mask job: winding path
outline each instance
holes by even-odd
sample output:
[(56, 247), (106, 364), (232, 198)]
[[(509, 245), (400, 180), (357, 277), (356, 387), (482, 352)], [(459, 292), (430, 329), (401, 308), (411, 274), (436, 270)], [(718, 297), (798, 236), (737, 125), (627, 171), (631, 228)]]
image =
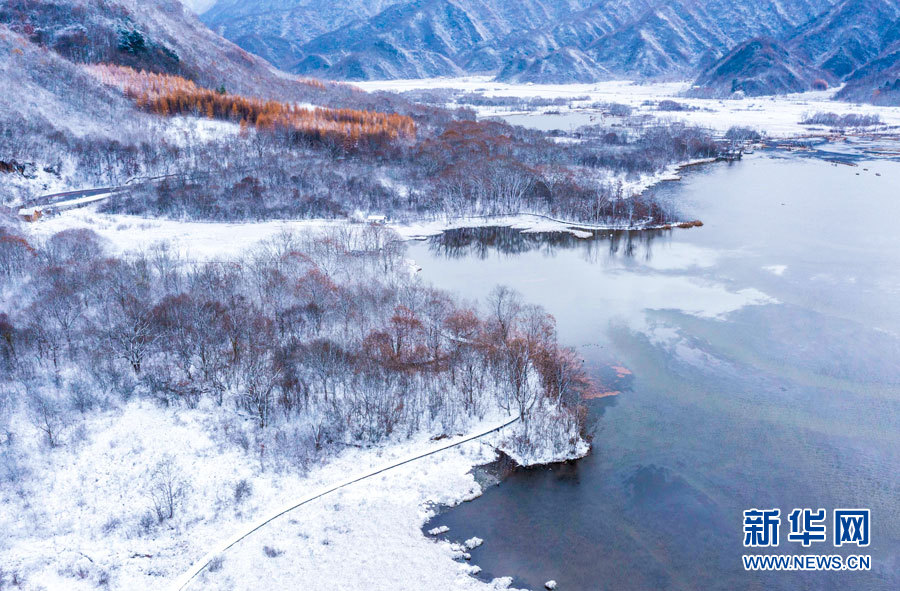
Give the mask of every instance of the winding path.
[(337, 490), (400, 466), (449, 449), (498, 431), (518, 421), (520, 417), (516, 417), (476, 434), (470, 435), (432, 450), (403, 459), (362, 474), (354, 476), (346, 480), (326, 487), (292, 502), (288, 505), (269, 515), (247, 525), (231, 537), (221, 542), (196, 562), (185, 572), (175, 580), (171, 587), (171, 591), (181, 591), (198, 575), (206, 568), (213, 559), (266, 525), (285, 514), (301, 506), (331, 493)]

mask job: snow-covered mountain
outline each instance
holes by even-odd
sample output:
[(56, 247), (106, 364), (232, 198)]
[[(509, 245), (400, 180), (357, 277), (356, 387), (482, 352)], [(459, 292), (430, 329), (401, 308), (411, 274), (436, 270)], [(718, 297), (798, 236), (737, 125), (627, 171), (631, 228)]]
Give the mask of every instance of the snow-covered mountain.
[(178, 0), (56, 0), (52, 1), (12, 0), (0, 4), (0, 21), (32, 43), (51, 50), (74, 63), (114, 63), (159, 72), (185, 76), (204, 86), (217, 88), (223, 86), (234, 92), (258, 94), (263, 88), (269, 96), (290, 96), (296, 84), (264, 60), (223, 39), (210, 30)]
[(738, 93), (748, 96), (753, 96), (802, 92), (812, 89), (816, 85), (825, 85), (822, 72), (799, 59), (786, 47), (770, 38), (755, 38), (742, 43), (711, 67), (702, 73), (695, 83), (702, 88), (701, 94), (723, 97)]
[(875, 59), (862, 66), (847, 77), (846, 85), (837, 95), (840, 99), (888, 105), (900, 105), (900, 42), (896, 42), (890, 46)]
[(402, 78), (453, 75), (469, 71), (497, 70), (505, 58), (505, 53), (495, 48), (505, 37), (537, 28), (570, 16), (584, 6), (584, 0), (524, 0), (514, 3), (506, 3), (493, 0), (415, 0), (395, 4), (368, 19), (350, 23), (309, 41), (296, 49), (293, 55), (297, 61), (289, 68), (296, 73), (321, 75), (341, 79)]
[(621, 1), (597, 2), (568, 22), (556, 25), (545, 34), (542, 43), (549, 51), (538, 55), (523, 69), (504, 67), (500, 77), (510, 81), (524, 80), (550, 82), (563, 74), (571, 59), (560, 59), (557, 53), (576, 54), (581, 62), (598, 64), (594, 78), (601, 78), (609, 72), (619, 77), (683, 77), (707, 65), (747, 39), (759, 36), (782, 38), (833, 4), (834, 0), (766, 0), (750, 3), (727, 0), (708, 0), (702, 3), (691, 0), (662, 1), (645, 0)]
[(831, 9), (804, 26), (790, 42), (799, 55), (837, 78), (843, 78), (880, 55), (893, 43), (900, 40), (900, 3), (896, 0), (843, 0)]
[(808, 90), (817, 77), (831, 84), (848, 83), (837, 97), (852, 100), (896, 103), (900, 97), (900, 50), (900, 3), (896, 0), (841, 0), (830, 9), (800, 27), (776, 46), (770, 45), (763, 51), (759, 46), (750, 60), (750, 52), (731, 53), (702, 73), (696, 82), (710, 94), (726, 94), (729, 88), (740, 89), (756, 94), (772, 94)]
[(345, 0), (338, 2), (331, 0), (262, 0), (251, 2), (240, 0), (219, 0), (201, 14), (203, 21), (217, 32), (245, 49), (263, 57), (282, 69), (288, 69), (303, 57), (302, 46), (316, 37), (352, 23), (360, 23), (375, 15), (392, 4), (395, 0)]
[(220, 0), (201, 17), (207, 23), (243, 47), (294, 71), (342, 79), (394, 78), (451, 75), (466, 72), (497, 72), (503, 80), (552, 82), (595, 80), (611, 75), (681, 77), (713, 62), (743, 41), (758, 35), (781, 39), (832, 7), (837, 0), (763, 0), (751, 3), (728, 0), (674, 0), (529, 0), (513, 3), (496, 0), (404, 0), (388, 6), (389, 0), (361, 3), (353, 0), (321, 6), (318, 0), (263, 0), (256, 2)]

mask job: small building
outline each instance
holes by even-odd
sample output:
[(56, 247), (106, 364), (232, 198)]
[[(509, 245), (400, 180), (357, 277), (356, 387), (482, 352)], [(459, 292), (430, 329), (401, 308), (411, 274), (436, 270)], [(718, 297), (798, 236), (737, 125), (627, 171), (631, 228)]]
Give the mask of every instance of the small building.
[(388, 220), (386, 215), (369, 215), (367, 218), (367, 222), (371, 224), (382, 225), (386, 224)]
[(18, 211), (18, 215), (25, 221), (32, 222), (38, 221), (42, 217), (42, 212), (40, 208), (36, 207), (31, 207), (29, 208), (23, 208)]

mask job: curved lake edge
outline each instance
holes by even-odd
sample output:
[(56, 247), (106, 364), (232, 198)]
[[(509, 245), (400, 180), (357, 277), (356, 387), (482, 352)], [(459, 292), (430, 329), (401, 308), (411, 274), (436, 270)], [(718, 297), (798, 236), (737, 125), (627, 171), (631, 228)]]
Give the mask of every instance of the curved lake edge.
[[(527, 212), (507, 213), (472, 215), (391, 223), (386, 224), (406, 241), (425, 240), (455, 230), (485, 228), (509, 228), (525, 233), (545, 233), (560, 232), (570, 234), (577, 238), (588, 239), (594, 238), (597, 232), (612, 231), (645, 231), (683, 229), (704, 226), (700, 219), (680, 219), (665, 223), (638, 222), (634, 223), (611, 222), (607, 223), (594, 223), (556, 218), (547, 214)], [(900, 142), (900, 135), (894, 133), (860, 132), (814, 134), (765, 139), (752, 145), (745, 155), (764, 154), (768, 155), (780, 153), (817, 159), (836, 164), (854, 166), (856, 161), (893, 156), (893, 152), (843, 154), (839, 155), (818, 151), (818, 147), (843, 143), (849, 140), (866, 140), (880, 142)], [(682, 181), (684, 174), (702, 173), (717, 164), (734, 164), (734, 159), (718, 157), (692, 160), (677, 163), (658, 173), (632, 196), (637, 197), (650, 192), (665, 184)]]
[[(655, 497), (653, 495), (660, 494), (658, 495), (670, 494), (677, 498), (684, 497), (688, 500), (695, 500), (698, 511), (702, 508), (705, 509), (718, 501), (715, 494), (708, 494), (708, 490), (703, 486), (705, 483), (699, 482), (694, 478), (691, 477), (690, 470), (686, 470), (684, 466), (673, 461), (669, 463), (659, 462), (652, 462), (646, 465), (642, 462), (632, 462), (624, 468), (622, 472), (628, 472), (628, 469), (634, 468), (636, 472), (625, 481), (627, 486), (633, 487), (632, 494), (639, 495), (646, 495), (643, 497), (638, 496), (636, 503), (647, 503), (654, 502)], [(757, 162), (751, 166), (759, 167), (767, 166), (764, 161), (768, 160), (785, 162), (789, 158), (798, 163), (817, 161), (821, 163), (834, 165), (847, 164), (854, 167), (859, 163), (876, 160), (887, 161), (892, 160), (897, 161), (893, 154), (889, 153), (877, 154), (871, 152), (871, 149), (866, 149), (856, 150), (852, 153), (842, 153), (843, 145), (840, 149), (830, 150), (821, 150), (821, 146), (804, 149), (802, 148), (797, 151), (784, 148), (779, 145), (759, 151), (761, 157), (765, 151), (765, 158), (759, 158), (747, 159), (752, 161), (756, 160)], [(456, 519), (457, 524), (451, 528), (446, 537), (450, 541), (460, 543), (466, 538), (473, 534), (479, 536), (485, 537), (488, 546), (487, 553), (492, 553), (496, 552), (491, 543), (491, 539), (483, 535), (486, 533), (495, 534), (485, 522), (478, 520), (471, 522), (477, 526), (470, 529), (461, 529), (457, 527), (465, 522), (461, 519)], [(514, 580), (513, 586), (521, 586), (521, 580), (518, 577), (519, 572), (513, 569), (505, 568), (495, 564), (496, 572), (481, 572), (476, 575), (478, 579), (488, 581), (495, 577), (504, 577), (512, 575)], [(488, 465), (483, 468), (488, 477), (499, 475), (501, 478), (495, 482), (487, 482), (488, 485), (495, 484), (501, 484), (511, 475), (516, 473), (516, 469), (508, 470), (504, 470), (502, 466), (494, 467), (496, 466)], [(799, 271), (800, 263), (806, 261), (780, 260), (780, 258), (788, 256), (779, 250), (766, 251), (766, 256), (773, 256), (778, 258), (771, 260), (759, 261), (767, 263), (780, 262), (791, 263), (789, 274), (794, 272), (795, 264)], [(844, 175), (844, 178), (853, 179), (855, 174), (857, 178), (860, 173), (855, 173), (853, 169), (848, 170), (844, 167), (838, 166), (835, 168), (828, 167), (823, 169), (821, 167), (814, 169), (823, 172), (834, 169), (834, 173), (827, 173), (828, 175), (835, 176)], [(772, 275), (772, 281), (784, 282), (783, 275), (787, 266), (780, 268), (773, 266), (762, 267), (764, 272)], [(501, 552), (509, 552), (509, 546), (513, 546), (521, 542), (514, 541), (520, 539), (515, 536), (507, 536), (503, 539), (497, 539), (505, 548)], [(800, 171), (807, 171), (802, 178), (809, 180), (819, 173), (811, 173), (813, 169), (810, 164), (803, 164)], [(553, 523), (553, 529), (541, 530), (539, 535), (555, 539), (557, 530)], [(872, 177), (872, 181), (884, 183), (886, 181), (874, 179), (883, 176), (877, 172), (879, 168), (873, 168), (871, 173), (867, 175), (863, 172), (863, 177), (867, 176)], [(782, 215), (782, 220), (776, 226), (783, 228), (789, 228), (793, 226), (793, 222), (789, 221), (791, 219)], [(537, 581), (547, 580), (554, 577), (549, 576), (537, 579), (532, 575), (530, 589), (541, 586)], [(722, 216), (723, 211), (718, 211), (719, 216), (718, 225), (723, 227), (728, 224), (721, 223), (730, 219), (734, 219), (733, 216)], [(495, 498), (508, 495), (508, 493), (499, 494), (497, 491), (492, 491), (491, 494), (481, 494), (478, 498), (494, 496)], [(771, 198), (769, 205), (780, 206), (785, 206), (785, 203), (778, 203), (782, 199), (779, 195), (779, 199)], [(840, 185), (840, 189), (846, 189), (857, 186), (848, 183), (856, 183), (861, 181), (848, 180), (846, 186)], [(542, 563), (530, 565), (537, 571), (543, 570), (547, 565)], [(495, 267), (503, 264), (503, 256), (498, 256), (494, 261)], [(540, 468), (536, 469), (529, 469), (523, 470), (532, 474), (541, 472)], [(461, 506), (470, 505), (469, 501), (447, 509), (451, 510)], [(777, 374), (779, 379), (787, 379), (791, 377), (786, 374)], [(776, 388), (779, 397), (784, 395), (779, 393), (787, 391), (783, 386), (780, 389)], [(577, 465), (581, 462), (576, 461), (563, 463), (562, 465)], [(792, 306), (790, 313), (796, 313), (796, 303), (791, 302)], [(434, 527), (436, 518), (429, 519), (429, 527)], [(885, 173), (885, 177), (891, 178), (890, 170), (881, 170)], [(716, 220), (714, 218), (710, 224), (715, 233)], [(570, 239), (571, 242), (578, 243), (590, 242), (590, 240), (583, 241)], [(825, 494), (831, 491), (827, 488), (822, 488), (820, 493)], [(756, 360), (747, 360), (741, 359), (740, 362), (756, 363)], [(820, 281), (819, 275), (811, 275), (813, 280)], [(509, 498), (506, 506), (510, 506), (515, 499)], [(760, 318), (758, 314), (754, 313), (749, 319)], [(491, 245), (491, 252), (497, 251), (496, 245)], [(774, 213), (780, 210), (769, 207), (769, 211)], [(473, 506), (478, 504), (478, 499), (472, 499)], [(693, 402), (693, 398), (686, 397), (686, 402)], [(861, 172), (870, 170), (868, 168), (858, 168)], [(803, 208), (796, 208), (793, 212), (804, 211)], [(473, 563), (480, 562), (477, 557), (472, 559)], [(803, 425), (804, 428), (822, 428), (817, 426), (813, 427)], [(716, 173), (717, 177), (728, 178), (719, 173)], [(486, 568), (491, 569), (491, 565), (485, 565), (479, 564), (479, 566), (486, 566)], [(464, 509), (464, 513), (469, 513), (471, 518), (472, 512)], [(790, 584), (791, 579), (785, 579), (785, 583)], [(806, 195), (814, 193), (813, 191), (807, 191)], [(823, 218), (829, 222), (833, 220), (830, 218)], [(533, 300), (537, 303), (544, 303), (539, 300)], [(550, 540), (546, 540), (546, 543), (555, 543)], [(467, 258), (465, 255), (458, 258), (463, 259)], [(487, 554), (483, 554), (480, 558), (485, 558)], [(795, 205), (792, 203), (788, 203), (789, 207)], [(553, 465), (549, 467), (552, 469), (558, 465)], [(816, 313), (821, 313), (821, 310), (815, 310)], [(523, 533), (520, 527), (518, 534)], [(699, 238), (699, 234), (691, 238)], [(496, 535), (503, 537), (498, 531)], [(807, 383), (803, 385), (812, 388)], [(772, 316), (773, 319), (782, 317)], [(767, 371), (772, 368), (764, 367)], [(836, 403), (829, 401), (829, 405)], [(828, 390), (827, 383), (824, 388)], [(538, 572), (538, 575), (543, 575), (543, 573)], [(730, 172), (726, 174), (738, 174)], [(796, 185), (805, 187), (808, 185)], [(721, 227), (717, 231), (722, 232)], [(847, 147), (854, 147), (851, 144)], [(751, 174), (749, 171), (744, 174)], [(822, 204), (827, 205), (828, 201)], [(763, 401), (768, 404), (770, 401)], [(806, 203), (807, 207), (811, 203)], [(791, 478), (796, 477), (791, 474)], [(591, 453), (592, 456), (598, 455)], [(896, 166), (895, 163), (890, 166)], [(732, 213), (729, 209), (728, 213)], [(420, 249), (424, 249), (424, 245)], [(817, 270), (813, 266), (812, 269)], [(497, 508), (493, 504), (492, 507)], [(516, 585), (518, 581), (520, 585)], [(843, 170), (847, 171), (845, 174)], [(629, 465), (633, 463), (634, 466)], [(485, 493), (488, 492), (486, 488)], [(438, 521), (437, 524), (442, 523)]]
[(434, 521), (446, 513), (455, 509), (462, 505), (473, 502), (485, 494), (487, 490), (500, 486), (512, 475), (523, 472), (546, 470), (552, 471), (556, 470), (575, 469), (577, 463), (592, 453), (594, 447), (589, 445), (586, 454), (552, 462), (522, 465), (502, 450), (496, 449), (497, 458), (489, 462), (473, 465), (469, 471), (480, 489), (478, 493), (458, 503), (452, 504), (439, 503), (427, 505), (431, 515), (422, 524), (420, 530), (425, 537), (437, 541), (446, 541), (452, 545), (461, 547), (464, 551), (456, 560), (463, 563), (468, 562), (478, 570), (469, 573), (469, 575), (487, 584), (498, 578), (506, 578), (511, 580), (512, 585), (516, 585), (516, 575), (512, 573), (487, 574), (471, 561), (470, 548), (464, 547), (464, 541), (456, 539), (452, 529), (435, 528)]

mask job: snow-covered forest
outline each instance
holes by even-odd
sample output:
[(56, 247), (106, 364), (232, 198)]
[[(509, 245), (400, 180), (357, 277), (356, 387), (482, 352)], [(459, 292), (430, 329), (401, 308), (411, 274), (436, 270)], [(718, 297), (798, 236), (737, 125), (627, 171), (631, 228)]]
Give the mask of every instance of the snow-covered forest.
[[(145, 407), (148, 422), (159, 412), (192, 417), (201, 433), (217, 440), (224, 453), (241, 455), (264, 473), (301, 475), (350, 448), (367, 448), (385, 441), (406, 440), (421, 433), (453, 435), (491, 417), (518, 416), (523, 420), (498, 444), (522, 463), (574, 456), (583, 444), (581, 399), (593, 389), (574, 353), (558, 345), (552, 317), (502, 287), (483, 306), (459, 301), (418, 281), (405, 260), (403, 243), (384, 226), (360, 225), (294, 235), (284, 234), (260, 245), (241, 259), (199, 263), (183, 260), (163, 243), (150, 251), (113, 256), (90, 230), (66, 230), (37, 245), (9, 232), (0, 236), (3, 310), (0, 316), (1, 414), (0, 469), (4, 503), (19, 509), (5, 512), (7, 541), (52, 534), (54, 514), (42, 512), (45, 505), (59, 501), (44, 466), (74, 457), (101, 434), (96, 423)], [(171, 537), (171, 519), (197, 520), (189, 511), (196, 474), (171, 457), (161, 457), (156, 464), (142, 466), (141, 482), (125, 494), (129, 500), (125, 512), (108, 516), (105, 501), (91, 496), (70, 500), (94, 512), (88, 531), (111, 540)], [(247, 496), (252, 485), (241, 480), (229, 494)], [(16, 561), (9, 559), (3, 576), (16, 576)], [(24, 522), (12, 517), (22, 511), (30, 516)]]
[[(137, 56), (147, 63), (121, 59), (135, 67), (102, 63), (88, 66), (68, 60), (65, 50), (47, 51), (48, 33), (29, 37), (4, 28), (0, 35), (3, 63), (15, 92), (5, 95), (0, 130), (0, 184), (4, 205), (25, 204), (43, 193), (95, 187), (123, 187), (104, 207), (107, 211), (222, 220), (255, 220), (267, 218), (347, 218), (359, 212), (409, 219), (442, 216), (536, 213), (592, 223), (659, 224), (676, 221), (676, 215), (641, 197), (629, 199), (628, 183), (689, 159), (715, 157), (721, 148), (706, 130), (679, 122), (641, 117), (617, 119), (581, 131), (577, 142), (562, 142), (551, 133), (480, 119), (472, 108), (422, 104), (391, 93), (369, 93), (340, 84), (294, 79), (292, 85), (268, 72), (269, 80), (248, 88), (245, 78), (230, 76), (218, 85), (198, 76), (188, 78), (182, 62), (177, 68), (153, 61), (149, 49)], [(49, 31), (64, 17), (38, 14)], [(15, 93), (32, 97), (25, 103), (12, 99)], [(113, 50), (105, 46), (92, 60)]]
[[(373, 226), (335, 228), (320, 235), (281, 235), (242, 259), (192, 264), (179, 259), (163, 245), (152, 251), (111, 258), (90, 230), (67, 230), (34, 247), (20, 236), (2, 235), (5, 303), (12, 314), (2, 314), (2, 351), (7, 405), (19, 402), (49, 449), (65, 444), (74, 415), (136, 396), (150, 397), (162, 406), (227, 408), (254, 426), (254, 437), (292, 443), (277, 459), (303, 467), (334, 446), (372, 444), (396, 432), (411, 433), (424, 426), (452, 432), (472, 418), (502, 410), (527, 418), (549, 412), (572, 419), (557, 423), (560, 446), (575, 444), (578, 434), (577, 404), (590, 385), (570, 352), (557, 346), (552, 317), (501, 287), (482, 312), (416, 281), (403, 257), (403, 245), (389, 229)], [(19, 429), (12, 420), (6, 429)]]
[[(53, 131), (54, 141), (40, 141), (41, 132), (29, 133), (32, 140), (22, 145), (13, 132), (0, 139), (0, 150), (17, 153), (17, 162), (25, 162), (22, 174), (4, 175), (0, 180), (19, 184), (8, 193), (24, 199), (42, 179), (50, 187), (120, 186), (124, 189), (104, 205), (104, 211), (169, 217), (226, 220), (255, 220), (271, 218), (347, 218), (358, 212), (386, 214), (396, 219), (417, 219), (437, 216), (543, 214), (590, 223), (662, 224), (678, 220), (675, 213), (625, 189), (630, 180), (659, 173), (672, 164), (698, 158), (715, 157), (722, 148), (705, 130), (676, 122), (654, 121), (639, 116), (614, 128), (604, 124), (582, 130), (578, 143), (561, 143), (549, 134), (496, 121), (478, 121), (472, 110), (417, 106), (403, 115), (367, 110), (298, 110), (295, 106), (224, 94), (207, 89), (180, 90), (161, 97), (131, 91), (135, 118), (131, 134), (110, 138)], [(93, 70), (115, 88), (106, 68)], [(374, 123), (353, 124), (353, 117), (369, 119)], [(113, 104), (126, 110), (117, 97)]]

